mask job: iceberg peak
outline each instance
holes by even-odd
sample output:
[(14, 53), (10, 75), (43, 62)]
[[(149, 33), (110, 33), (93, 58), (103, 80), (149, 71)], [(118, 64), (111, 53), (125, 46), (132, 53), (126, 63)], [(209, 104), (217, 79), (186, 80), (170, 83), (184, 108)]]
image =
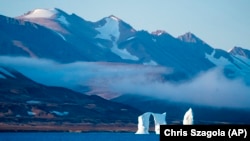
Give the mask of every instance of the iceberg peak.
[(184, 115), (183, 120), (183, 125), (192, 125), (193, 123), (193, 115), (192, 108), (189, 108)]

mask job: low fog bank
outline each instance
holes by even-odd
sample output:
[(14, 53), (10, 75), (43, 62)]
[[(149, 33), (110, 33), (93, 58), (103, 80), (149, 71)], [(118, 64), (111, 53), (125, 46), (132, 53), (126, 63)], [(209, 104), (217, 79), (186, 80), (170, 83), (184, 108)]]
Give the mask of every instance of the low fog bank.
[(158, 98), (179, 102), (184, 102), (209, 106), (239, 108), (250, 108), (250, 87), (245, 85), (245, 83), (240, 79), (228, 80), (223, 74), (221, 68), (216, 68), (207, 72), (200, 73), (197, 77), (189, 81), (181, 83), (173, 83), (161, 81), (162, 74), (168, 74), (172, 73), (172, 70), (168, 68), (154, 66), (134, 65), (114, 63), (88, 62), (78, 62), (67, 64), (60, 64), (51, 60), (20, 57), (2, 57), (0, 59), (0, 65), (11, 67), (22, 73), (35, 81), (46, 85), (67, 87), (72, 89), (76, 86), (85, 86), (104, 87), (109, 89), (110, 91), (122, 94), (127, 93), (149, 96), (154, 96)]
[(207, 106), (223, 107), (232, 108), (250, 108), (250, 87), (246, 85), (241, 79), (237, 79), (231, 80), (224, 77), (223, 72), (219, 67), (214, 69), (200, 74), (195, 78), (189, 81), (182, 83), (176, 84), (165, 82), (166, 83), (156, 82), (152, 82), (141, 80), (136, 80), (125, 79), (119, 82), (119, 84), (115, 83), (115, 82), (111, 84), (113, 89), (119, 92), (137, 94), (149, 96), (154, 96), (158, 98), (165, 99), (169, 101), (179, 102), (190, 103)]

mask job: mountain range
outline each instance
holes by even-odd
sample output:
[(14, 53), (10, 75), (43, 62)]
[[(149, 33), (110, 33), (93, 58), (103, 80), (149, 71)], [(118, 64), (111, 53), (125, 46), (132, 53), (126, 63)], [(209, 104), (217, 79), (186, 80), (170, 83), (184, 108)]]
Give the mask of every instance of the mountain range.
[[(0, 131), (35, 131), (39, 130), (44, 131), (87, 131), (92, 130), (97, 131), (103, 128), (105, 128), (110, 131), (135, 130), (137, 115), (141, 113), (141, 111), (126, 105), (106, 100), (97, 96), (89, 96), (61, 87), (47, 86), (39, 84), (24, 76), (18, 72), (9, 68), (1, 67), (0, 70), (0, 107), (1, 105), (0, 114), (1, 124)], [(94, 126), (99, 123), (99, 128)], [(124, 124), (124, 127), (120, 128), (118, 127)]]
[[(162, 93), (180, 93), (175, 91), (168, 92), (169, 89), (174, 89), (174, 85), (185, 85), (184, 89), (191, 89), (191, 93), (204, 93), (201, 91), (192, 91), (199, 87), (198, 83), (191, 87), (189, 86), (203, 75), (218, 68), (221, 70), (223, 78), (219, 78), (219, 80), (226, 83), (216, 85), (217, 77), (214, 82), (206, 79), (201, 82), (208, 82), (203, 86), (205, 90), (211, 88), (213, 93), (222, 93), (226, 94), (228, 86), (235, 86), (235, 98), (240, 93), (248, 98), (249, 94), (250, 80), (250, 51), (241, 47), (234, 47), (228, 51), (214, 48), (191, 32), (186, 33), (177, 37), (172, 36), (164, 30), (157, 30), (151, 33), (145, 30), (136, 30), (132, 26), (121, 19), (113, 15), (108, 16), (95, 22), (88, 21), (74, 14), (69, 14), (58, 8), (51, 9), (36, 9), (17, 17), (8, 17), (0, 14), (0, 65), (2, 68), (0, 72), (1, 87), (0, 91), (6, 95), (2, 96), (2, 106), (4, 109), (1, 113), (2, 121), (13, 121), (7, 118), (9, 115), (8, 108), (12, 116), (22, 115), (29, 116), (24, 112), (33, 109), (40, 112), (42, 116), (53, 118), (57, 114), (47, 110), (52, 108), (48, 105), (56, 105), (54, 109), (64, 109), (68, 103), (66, 97), (75, 97), (71, 102), (77, 104), (65, 112), (73, 113), (71, 116), (79, 116), (83, 120), (92, 118), (97, 122), (100, 118), (105, 119), (109, 119), (105, 115), (108, 109), (117, 114), (117, 116), (108, 115), (112, 118), (119, 120), (123, 125), (128, 119), (135, 118), (131, 123), (135, 123), (136, 119), (139, 114), (148, 110), (160, 112), (168, 111), (169, 115), (176, 119), (180, 119), (184, 111), (192, 105), (200, 114), (199, 121), (206, 120), (232, 122), (237, 122), (250, 123), (246, 119), (250, 116), (249, 111), (244, 108), (250, 105), (245, 104), (243, 110), (233, 106), (229, 108), (219, 107), (214, 108), (213, 105), (202, 105), (188, 101), (178, 101), (172, 102), (163, 98), (157, 93), (160, 88)], [(91, 112), (102, 111), (99, 116), (90, 114), (86, 117), (80, 114), (75, 113), (79, 108), (87, 111), (85, 102), (94, 101), (95, 108)], [(45, 101), (53, 104), (44, 104), (43, 110), (26, 102), (26, 101)], [(20, 104), (24, 109), (18, 113), (12, 108)], [(206, 116), (204, 109), (208, 112), (216, 114), (221, 113), (219, 117), (213, 116)], [(57, 65), (59, 65), (54, 68), (44, 65), (51, 61)], [(9, 69), (13, 70), (14, 79), (5, 73)], [(143, 90), (152, 86), (152, 94), (148, 94), (146, 90)], [(237, 113), (234, 118), (226, 116), (231, 113)], [(122, 109), (130, 109), (124, 113), (120, 113)], [(131, 107), (122, 108), (122, 105), (130, 105)], [(13, 91), (17, 91), (20, 97), (16, 96)], [(25, 62), (21, 62), (24, 58), (29, 59)], [(30, 60), (37, 60), (36, 65)], [(144, 105), (151, 105), (146, 110)], [(65, 95), (58, 95), (55, 93), (65, 93)], [(85, 66), (79, 70), (79, 65)], [(75, 71), (68, 72), (69, 68)], [(54, 101), (56, 97), (62, 97)], [(83, 104), (79, 101), (83, 98)], [(58, 105), (58, 102), (66, 104)], [(157, 87), (159, 83), (162, 87)], [(11, 87), (6, 90), (6, 86)], [(158, 103), (164, 103), (162, 106)], [(240, 118), (245, 115), (244, 119)], [(28, 92), (31, 88), (32, 92)], [(245, 87), (238, 86), (238, 84)], [(24, 119), (33, 120), (28, 118)]]

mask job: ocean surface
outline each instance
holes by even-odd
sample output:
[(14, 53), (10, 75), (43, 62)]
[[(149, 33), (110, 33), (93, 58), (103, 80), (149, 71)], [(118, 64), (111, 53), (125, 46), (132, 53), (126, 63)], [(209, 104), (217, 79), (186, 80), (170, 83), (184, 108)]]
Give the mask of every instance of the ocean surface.
[(103, 132), (97, 133), (98, 132), (92, 133), (66, 133), (58, 132), (60, 133), (54, 132), (50, 133), (38, 132), (32, 133), (22, 132), (14, 133), (2, 132), (4, 133), (0, 133), (0, 141), (159, 141), (160, 136), (153, 133), (144, 135), (139, 135), (132, 133), (107, 133)]

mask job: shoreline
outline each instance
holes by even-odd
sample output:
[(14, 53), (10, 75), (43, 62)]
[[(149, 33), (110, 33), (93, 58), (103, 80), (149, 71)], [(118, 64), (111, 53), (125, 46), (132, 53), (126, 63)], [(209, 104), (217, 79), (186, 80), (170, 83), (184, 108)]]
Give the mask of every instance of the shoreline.
[(101, 132), (111, 132), (130, 133), (135, 133), (137, 130), (137, 125), (133, 124), (126, 124), (128, 125), (120, 124), (91, 124), (79, 123), (73, 124), (75, 123), (67, 124), (56, 125), (50, 124), (33, 124), (35, 123), (29, 124), (12, 124), (0, 123), (0, 133), (3, 132), (63, 132), (82, 133)]

